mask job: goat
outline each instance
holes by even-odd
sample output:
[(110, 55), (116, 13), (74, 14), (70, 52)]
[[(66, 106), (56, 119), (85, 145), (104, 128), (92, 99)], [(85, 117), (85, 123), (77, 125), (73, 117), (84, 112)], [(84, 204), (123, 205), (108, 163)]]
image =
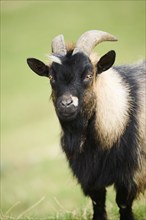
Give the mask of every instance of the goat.
[(49, 78), (52, 89), (51, 95), (58, 118), (62, 129), (61, 142), (62, 149), (65, 153), (73, 174), (77, 179), (85, 195), (91, 198), (93, 206), (93, 220), (107, 220), (107, 215), (105, 206), (106, 194), (106, 186), (114, 185), (116, 192), (116, 202), (119, 208), (120, 216), (120, 220), (134, 220), (134, 216), (132, 210), (133, 201), (137, 198), (140, 193), (144, 193), (146, 186), (146, 135), (145, 131), (146, 125), (145, 120), (146, 110), (145, 106), (146, 94), (145, 84), (146, 86), (145, 61), (131, 65), (113, 66), (115, 60), (116, 54), (113, 49), (100, 58), (92, 53), (93, 48), (99, 43), (103, 41), (115, 41), (118, 39), (110, 34), (102, 31), (92, 30), (84, 33), (73, 47), (65, 44), (63, 35), (59, 35), (52, 40), (52, 48), (51, 63), (47, 65), (41, 61), (34, 58), (28, 58), (27, 62), (30, 68), (36, 73), (41, 76), (45, 76)]

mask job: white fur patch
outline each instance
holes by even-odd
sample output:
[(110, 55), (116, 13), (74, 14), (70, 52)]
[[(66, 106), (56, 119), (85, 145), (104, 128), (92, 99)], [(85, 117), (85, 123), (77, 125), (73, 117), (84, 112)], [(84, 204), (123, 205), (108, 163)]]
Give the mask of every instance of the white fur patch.
[(101, 143), (104, 148), (108, 148), (110, 147), (120, 138), (124, 131), (129, 118), (129, 110), (131, 106), (131, 101), (129, 97), (129, 89), (125, 82), (123, 82), (120, 76), (112, 69), (107, 71), (106, 71), (99, 75), (95, 84), (95, 91), (97, 95), (96, 124), (96, 126), (97, 134)]
[(76, 108), (78, 106), (78, 102), (79, 102), (77, 97), (76, 96), (72, 96), (73, 103)]
[(54, 62), (58, 64), (62, 65), (61, 59), (58, 57), (53, 55), (49, 55), (48, 57), (51, 62)]

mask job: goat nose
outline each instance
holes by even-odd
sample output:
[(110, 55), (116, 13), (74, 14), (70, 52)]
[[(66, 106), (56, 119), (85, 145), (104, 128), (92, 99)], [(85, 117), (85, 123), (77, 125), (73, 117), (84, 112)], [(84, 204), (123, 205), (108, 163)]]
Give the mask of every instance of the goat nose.
[(73, 102), (73, 100), (71, 98), (70, 96), (70, 98), (62, 100), (61, 103), (62, 107), (69, 107)]

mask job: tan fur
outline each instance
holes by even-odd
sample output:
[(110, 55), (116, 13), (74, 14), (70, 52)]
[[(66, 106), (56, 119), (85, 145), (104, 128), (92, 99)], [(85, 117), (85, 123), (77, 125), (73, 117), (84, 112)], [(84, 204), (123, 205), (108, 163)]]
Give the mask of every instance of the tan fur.
[(128, 121), (128, 115), (129, 110), (131, 107), (131, 101), (129, 97), (129, 89), (125, 82), (123, 82), (119, 75), (112, 69), (109, 70), (104, 72), (100, 75), (98, 76), (95, 88), (94, 89), (96, 94), (97, 94), (96, 125), (97, 134), (101, 143), (104, 148), (109, 148), (116, 142), (117, 142), (123, 133), (126, 127), (126, 125)]
[(67, 51), (71, 51), (75, 48), (75, 44), (72, 42), (66, 42), (66, 47)]
[[(88, 119), (91, 118), (92, 115), (95, 108), (96, 102), (96, 96), (94, 92), (90, 87), (89, 89), (85, 91), (83, 98), (83, 101), (82, 114), (86, 114), (85, 115)], [(92, 85), (91, 86), (92, 88)]]

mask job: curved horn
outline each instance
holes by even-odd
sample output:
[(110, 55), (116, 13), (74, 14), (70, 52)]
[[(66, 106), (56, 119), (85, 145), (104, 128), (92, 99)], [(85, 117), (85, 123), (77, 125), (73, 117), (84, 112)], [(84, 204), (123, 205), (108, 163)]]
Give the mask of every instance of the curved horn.
[(82, 34), (80, 38), (78, 40), (76, 44), (75, 48), (73, 52), (73, 56), (74, 55), (79, 52), (82, 52), (89, 56), (91, 53), (94, 47), (98, 44), (104, 41), (117, 41), (117, 38), (114, 36), (108, 33), (102, 31), (96, 30), (91, 30), (89, 31), (88, 31)]
[(59, 35), (55, 37), (52, 41), (52, 52), (55, 54), (61, 55), (62, 56), (66, 55), (66, 48), (64, 40), (64, 36), (63, 35)]

